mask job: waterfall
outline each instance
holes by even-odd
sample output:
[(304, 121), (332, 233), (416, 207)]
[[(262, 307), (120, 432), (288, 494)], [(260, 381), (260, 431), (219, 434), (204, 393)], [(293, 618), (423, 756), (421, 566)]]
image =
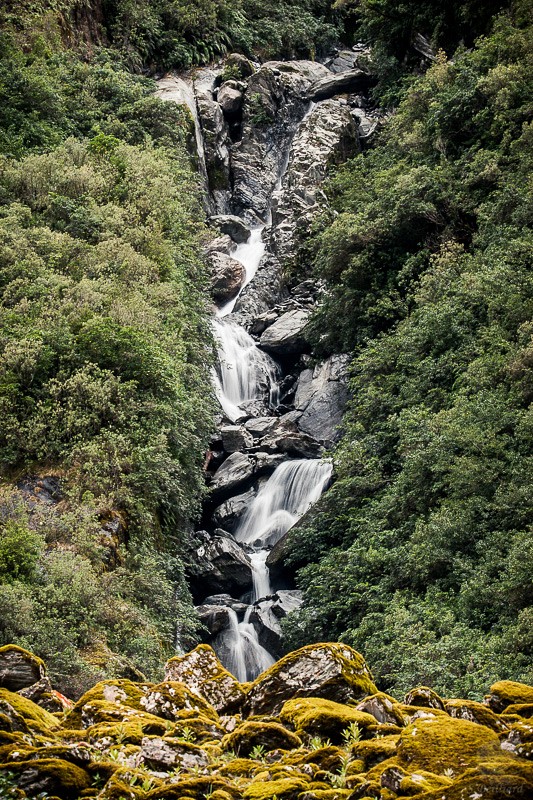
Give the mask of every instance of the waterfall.
[(214, 644), (214, 648), (227, 669), (241, 682), (245, 682), (256, 676), (269, 667), (274, 663), (274, 659), (259, 642), (257, 633), (253, 624), (249, 621), (253, 606), (247, 609), (243, 622), (239, 622), (236, 612), (228, 607), (229, 623), (227, 628), (219, 634)]
[(232, 258), (240, 262), (245, 268), (245, 279), (237, 295), (231, 300), (223, 306), (218, 309), (217, 314), (219, 318), (225, 317), (232, 312), (239, 297), (245, 287), (253, 280), (265, 251), (266, 247), (262, 237), (262, 233), (266, 226), (262, 225), (251, 229), (250, 237), (247, 242), (239, 244), (231, 254)]
[(285, 462), (278, 467), (268, 481), (262, 488), (242, 518), (235, 533), (237, 541), (252, 545), (256, 548), (271, 548), (307, 510), (313, 504), (317, 501), (330, 480), (333, 466), (325, 461), (306, 459)]
[(214, 376), (215, 389), (220, 403), (226, 415), (233, 421), (243, 416), (242, 404), (249, 401), (261, 400), (267, 395), (270, 407), (275, 408), (278, 402), (279, 387), (277, 378), (278, 368), (272, 358), (258, 348), (252, 338), (241, 326), (226, 320), (214, 319), (213, 324), (214, 334), (218, 344), (219, 364)]

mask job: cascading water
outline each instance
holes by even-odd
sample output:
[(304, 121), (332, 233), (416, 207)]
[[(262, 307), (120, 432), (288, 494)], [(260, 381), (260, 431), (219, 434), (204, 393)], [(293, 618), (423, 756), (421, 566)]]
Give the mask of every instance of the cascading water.
[(332, 464), (323, 461), (308, 459), (301, 459), (283, 463), (277, 468), (268, 481), (262, 488), (244, 515), (235, 533), (237, 541), (251, 545), (258, 549), (271, 548), (305, 512), (309, 507), (317, 501), (331, 478)]
[(213, 322), (214, 334), (218, 344), (219, 364), (214, 376), (215, 390), (223, 410), (230, 420), (234, 421), (243, 416), (242, 404), (249, 401), (260, 400), (268, 395), (269, 405), (273, 408), (277, 405), (279, 388), (277, 377), (278, 368), (273, 360), (257, 347), (251, 336), (240, 326), (235, 323), (215, 319)]
[[(274, 602), (267, 561), (270, 550), (320, 496), (330, 481), (332, 470), (330, 463), (316, 459), (297, 459), (280, 464), (260, 490), (240, 521), (234, 534), (248, 554), (251, 563), (253, 583), (252, 592), (247, 594), (249, 605), (241, 622), (234, 608), (227, 606), (228, 624), (212, 643), (223, 664), (241, 681), (252, 680), (275, 660), (260, 642), (254, 619), (258, 612), (272, 619)], [(274, 360), (258, 347), (250, 335), (240, 326), (227, 317), (231, 314), (243, 289), (253, 280), (265, 251), (262, 225), (252, 229), (249, 239), (234, 250), (231, 256), (245, 266), (245, 280), (237, 296), (218, 310), (213, 323), (214, 334), (218, 344), (219, 364), (213, 375), (216, 392), (225, 416), (234, 422), (247, 416), (246, 404), (255, 401), (266, 402), (273, 413), (279, 403), (279, 369)], [(283, 176), (289, 160), (288, 149), (282, 161), (280, 175), (273, 194), (280, 192)], [(272, 222), (271, 208), (268, 210), (268, 225)]]
[(239, 261), (245, 268), (245, 279), (237, 295), (231, 300), (217, 310), (217, 316), (222, 319), (233, 311), (237, 301), (245, 287), (253, 280), (265, 251), (266, 247), (265, 243), (261, 237), (266, 226), (262, 225), (252, 228), (248, 241), (238, 245), (231, 255), (233, 259)]

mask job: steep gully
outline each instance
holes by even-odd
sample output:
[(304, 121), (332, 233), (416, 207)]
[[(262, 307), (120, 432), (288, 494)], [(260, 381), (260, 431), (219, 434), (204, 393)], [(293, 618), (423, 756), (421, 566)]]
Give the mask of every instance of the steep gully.
[(281, 629), (279, 620), (302, 602), (278, 564), (273, 577), (268, 562), (289, 530), (319, 498), (331, 480), (332, 464), (321, 457), (324, 449), (335, 441), (346, 398), (346, 358), (340, 355), (311, 368), (304, 329), (320, 288), (306, 280), (289, 291), (282, 281), (282, 270), (295, 256), (299, 233), (310, 224), (320, 201), (320, 186), (330, 161), (339, 161), (356, 151), (363, 137), (375, 128), (378, 119), (367, 113), (361, 91), (369, 85), (369, 76), (357, 68), (358, 49), (340, 53), (328, 66), (306, 61), (272, 62), (259, 66), (233, 55), (233, 74), (240, 72), (241, 79), (222, 82), (222, 67), (199, 70), (193, 78), (169, 76), (158, 83), (161, 98), (188, 105), (195, 121), (199, 168), (204, 184), (206, 210), (221, 233), (207, 249), (213, 272), (212, 296), (215, 300), (213, 330), (218, 348), (218, 363), (212, 378), (221, 408), (218, 434), (213, 438), (208, 474), (212, 492), (204, 513), (205, 530), (197, 532), (196, 566), (190, 581), (208, 637), (225, 666), (242, 681), (252, 680), (280, 655)]

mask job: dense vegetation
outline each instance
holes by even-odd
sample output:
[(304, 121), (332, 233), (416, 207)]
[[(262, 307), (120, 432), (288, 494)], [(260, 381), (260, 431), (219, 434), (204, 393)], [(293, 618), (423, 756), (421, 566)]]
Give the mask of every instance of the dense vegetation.
[(504, 14), (472, 51), (459, 50), (451, 62), (441, 51), (436, 63), (407, 89), (397, 112), (386, 124), (376, 145), (341, 168), (329, 186), (335, 216), (327, 218), (319, 238), (317, 272), (328, 280), (329, 294), (315, 323), (323, 353), (346, 350), (354, 353), (351, 406), (346, 421), (346, 433), (336, 453), (337, 481), (310, 519), (293, 536), (292, 555), (306, 599), (305, 609), (289, 624), (289, 645), (336, 636), (364, 652), (382, 686), (396, 693), (419, 681), (446, 693), (478, 694), (495, 676), (532, 681), (533, 629), (532, 467), (533, 331), (532, 233), (532, 29)]
[[(71, 692), (103, 673), (156, 674), (178, 635), (187, 639), (195, 625), (190, 596), (182, 574), (186, 531), (203, 491), (201, 465), (210, 430), (212, 409), (205, 387), (209, 385), (210, 339), (205, 306), (203, 266), (200, 259), (201, 214), (196, 198), (194, 173), (187, 150), (191, 121), (183, 111), (155, 100), (152, 82), (132, 76), (106, 51), (88, 63), (61, 47), (57, 28), (35, 27), (31, 34), (12, 25), (4, 34), (1, 61), (0, 156), (0, 415), (0, 462), (5, 483), (0, 493), (0, 643), (18, 641), (48, 658), (55, 678)], [(51, 497), (38, 480), (51, 475)]]

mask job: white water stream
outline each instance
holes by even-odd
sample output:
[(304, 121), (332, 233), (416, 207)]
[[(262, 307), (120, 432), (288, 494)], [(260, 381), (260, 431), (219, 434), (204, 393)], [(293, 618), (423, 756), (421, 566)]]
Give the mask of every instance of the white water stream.
[[(332, 464), (316, 459), (300, 459), (287, 461), (279, 465), (260, 490), (241, 519), (234, 535), (248, 553), (252, 568), (253, 585), (250, 604), (241, 622), (233, 608), (227, 606), (229, 624), (217, 637), (213, 644), (223, 664), (241, 681), (252, 680), (275, 661), (272, 656), (261, 644), (251, 616), (260, 601), (269, 614), (273, 601), (263, 601), (273, 595), (266, 559), (271, 549), (321, 495), (331, 478)], [(266, 250), (262, 235), (266, 226), (262, 225), (252, 229), (249, 240), (236, 248), (231, 257), (241, 262), (245, 268), (245, 280), (237, 296), (220, 308), (213, 322), (214, 334), (218, 344), (219, 362), (213, 376), (216, 393), (224, 413), (233, 423), (246, 416), (245, 403), (268, 400), (271, 411), (275, 410), (279, 402), (279, 369), (274, 360), (258, 348), (254, 340), (243, 328), (227, 317), (231, 314), (242, 291), (253, 279)], [(279, 192), (290, 155), (287, 150), (274, 194)], [(270, 225), (272, 215), (269, 211), (268, 220)]]

